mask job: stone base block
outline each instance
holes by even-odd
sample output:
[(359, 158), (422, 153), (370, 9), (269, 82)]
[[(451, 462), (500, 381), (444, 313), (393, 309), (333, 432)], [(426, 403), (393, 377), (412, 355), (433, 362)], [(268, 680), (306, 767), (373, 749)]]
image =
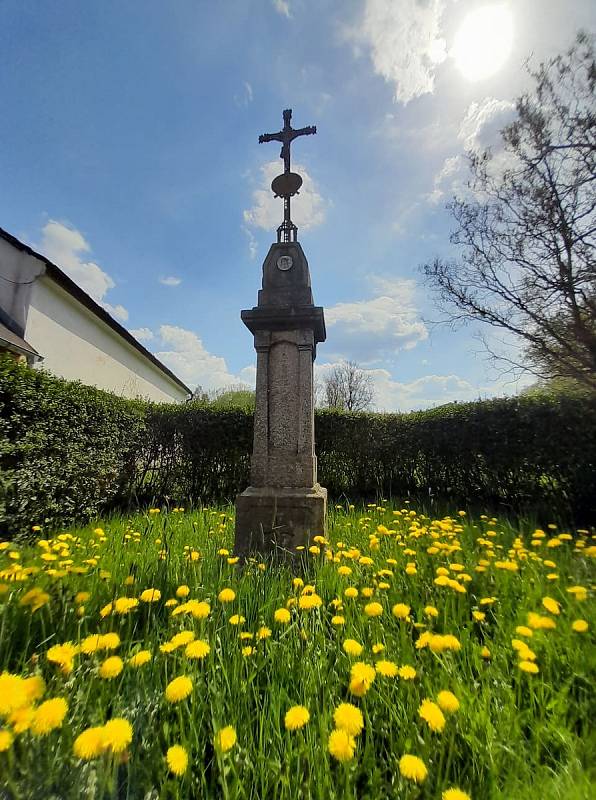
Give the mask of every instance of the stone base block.
[(236, 500), (235, 554), (244, 557), (254, 554), (265, 555), (275, 554), (281, 556), (295, 555), (297, 545), (308, 546), (311, 538), (319, 534), (324, 536), (326, 532), (327, 490), (316, 483), (313, 487), (296, 488), (248, 487)]

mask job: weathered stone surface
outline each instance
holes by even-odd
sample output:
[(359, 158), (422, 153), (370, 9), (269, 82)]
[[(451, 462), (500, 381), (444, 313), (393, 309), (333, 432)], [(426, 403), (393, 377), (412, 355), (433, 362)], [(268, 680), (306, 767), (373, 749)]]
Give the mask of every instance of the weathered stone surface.
[[(317, 343), (325, 340), (324, 310), (313, 305), (308, 264), (299, 243), (278, 243), (271, 247), (263, 265), (263, 287), (259, 292), (258, 307), (242, 312), (242, 319), (253, 333), (257, 359), (256, 398), (253, 451), (251, 463), (251, 486), (237, 498), (236, 551), (243, 555), (253, 552), (284, 552), (307, 543), (310, 536), (325, 532), (326, 490), (318, 485), (314, 439), (313, 366)], [(276, 266), (280, 256), (291, 256), (293, 263), (291, 269), (281, 270)]]

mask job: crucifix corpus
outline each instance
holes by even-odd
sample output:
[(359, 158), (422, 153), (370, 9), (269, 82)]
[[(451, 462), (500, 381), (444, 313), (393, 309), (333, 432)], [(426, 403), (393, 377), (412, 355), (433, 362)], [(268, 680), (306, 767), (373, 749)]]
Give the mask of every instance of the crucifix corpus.
[(235, 552), (244, 558), (252, 554), (286, 556), (295, 554), (308, 545), (312, 536), (326, 532), (327, 491), (317, 483), (317, 465), (314, 447), (313, 365), (317, 343), (325, 341), (326, 336), (323, 307), (314, 306), (308, 262), (297, 238), (297, 228), (290, 219), (290, 198), (300, 191), (302, 177), (290, 170), (290, 146), (295, 137), (317, 133), (314, 126), (298, 129), (291, 128), (291, 110), (284, 110), (284, 127), (278, 133), (260, 135), (259, 143), (277, 141), (282, 143), (281, 156), (285, 171), (274, 179), (271, 186), (274, 196), (284, 198), (284, 220), (277, 230), (277, 243), (272, 244), (263, 264), (262, 288), (258, 292), (258, 305), (241, 313), (241, 319), (253, 334), (257, 360), (256, 395), (250, 485), (236, 500)]

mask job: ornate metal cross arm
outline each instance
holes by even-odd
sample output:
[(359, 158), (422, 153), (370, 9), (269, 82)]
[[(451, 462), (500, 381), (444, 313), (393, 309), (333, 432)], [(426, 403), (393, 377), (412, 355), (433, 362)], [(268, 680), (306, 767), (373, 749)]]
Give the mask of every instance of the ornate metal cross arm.
[(278, 176), (273, 180), (272, 188), (274, 195), (284, 197), (284, 221), (278, 229), (278, 241), (297, 241), (297, 227), (291, 222), (290, 213), (290, 197), (297, 193), (302, 183), (301, 177), (290, 172), (290, 149), (292, 141), (299, 136), (317, 134), (316, 126), (309, 126), (299, 129), (292, 129), (291, 124), (292, 109), (283, 110), (284, 127), (276, 133), (270, 134), (263, 134), (259, 136), (259, 143), (264, 143), (272, 141), (278, 141), (282, 143), (280, 155), (284, 162), (284, 176)]

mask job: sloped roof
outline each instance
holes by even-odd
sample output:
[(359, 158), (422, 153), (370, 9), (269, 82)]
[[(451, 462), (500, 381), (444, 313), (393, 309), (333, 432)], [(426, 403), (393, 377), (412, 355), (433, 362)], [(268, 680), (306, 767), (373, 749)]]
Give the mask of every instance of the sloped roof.
[(10, 330), (7, 326), (0, 322), (0, 346), (4, 346), (8, 349), (19, 353), (23, 355), (33, 356), (37, 360), (41, 360), (42, 358), (38, 352), (25, 340)]
[(125, 328), (119, 323), (101, 306), (94, 300), (60, 268), (43, 255), (37, 252), (0, 227), (0, 237), (18, 249), (44, 262), (46, 266), (46, 274), (64, 290), (94, 314), (164, 373), (188, 394), (192, 395), (191, 389), (187, 386), (167, 367), (152, 353), (148, 350)]

